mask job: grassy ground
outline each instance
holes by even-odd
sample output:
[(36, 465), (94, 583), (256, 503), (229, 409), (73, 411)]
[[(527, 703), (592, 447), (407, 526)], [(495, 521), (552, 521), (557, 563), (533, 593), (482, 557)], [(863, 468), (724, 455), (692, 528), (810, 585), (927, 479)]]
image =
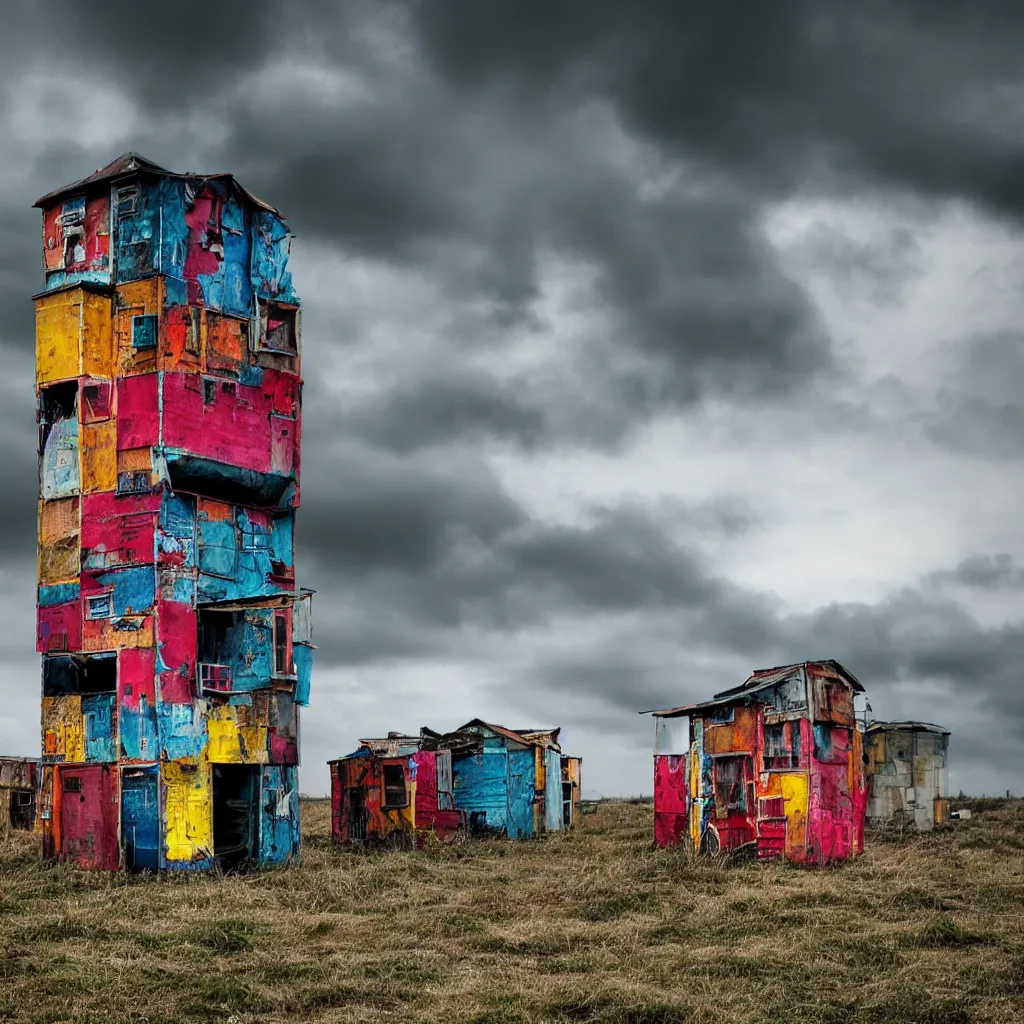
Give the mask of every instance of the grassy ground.
[(537, 1021), (648, 1024), (714, 1021), (924, 1024), (1024, 1020), (1024, 802), (996, 804), (965, 823), (923, 836), (874, 836), (858, 862), (824, 871), (752, 864), (731, 867), (652, 847), (650, 804), (603, 804), (571, 834), (518, 843), (492, 841), (411, 852), (344, 852), (331, 847), (326, 803), (307, 801), (303, 866), (233, 877), (143, 879), (85, 873), (39, 864), (32, 836), (0, 840), (0, 1022), (213, 1022), (444, 1021), (448, 1024), (514, 1024)]

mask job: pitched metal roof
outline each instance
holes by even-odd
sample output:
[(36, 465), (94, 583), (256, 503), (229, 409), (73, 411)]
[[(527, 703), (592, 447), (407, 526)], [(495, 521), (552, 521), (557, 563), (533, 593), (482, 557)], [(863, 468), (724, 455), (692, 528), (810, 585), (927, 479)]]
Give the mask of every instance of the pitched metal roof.
[(915, 721), (890, 722), (886, 721), (870, 721), (866, 727), (865, 732), (924, 732), (937, 733), (945, 735), (951, 735), (950, 730), (935, 724)]
[(650, 714), (659, 718), (671, 718), (687, 716), (694, 712), (731, 703), (745, 695), (776, 684), (802, 668), (826, 667), (833, 673), (846, 681), (856, 693), (864, 693), (864, 687), (857, 678), (834, 659), (815, 661), (808, 661), (754, 671), (742, 685), (715, 694), (712, 699), (691, 704), (664, 709), (643, 711), (639, 714)]
[(50, 207), (59, 199), (72, 193), (87, 190), (96, 185), (141, 172), (155, 175), (180, 179), (227, 180), (247, 199), (254, 205), (280, 216), (276, 208), (257, 197), (238, 182), (232, 174), (223, 172), (212, 174), (177, 173), (162, 167), (135, 152), (128, 152), (84, 178), (44, 195), (32, 205), (37, 208)]

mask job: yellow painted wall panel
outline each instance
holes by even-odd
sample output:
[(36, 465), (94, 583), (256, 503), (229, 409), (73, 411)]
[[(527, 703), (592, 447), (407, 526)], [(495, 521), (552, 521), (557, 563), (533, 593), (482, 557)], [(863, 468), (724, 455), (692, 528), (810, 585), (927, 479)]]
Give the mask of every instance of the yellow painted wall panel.
[(81, 374), (80, 345), (83, 292), (76, 289), (36, 299), (36, 380), (41, 384), (77, 377)]
[(85, 292), (82, 307), (81, 351), (83, 373), (95, 377), (109, 378), (114, 375), (113, 334), (110, 297)]
[(806, 845), (806, 834), (808, 807), (808, 779), (805, 773), (775, 773), (779, 781), (782, 795), (784, 799), (785, 813), (787, 819), (785, 849), (787, 856), (795, 849), (803, 849)]
[(83, 624), (83, 637), (82, 650), (86, 652), (108, 651), (132, 648), (148, 648), (154, 646), (153, 615), (134, 616), (121, 620), (121, 628), (114, 628), (113, 619), (86, 620)]
[(208, 719), (208, 734), (207, 757), (212, 763), (240, 763), (243, 759), (237, 720), (232, 707), (226, 705), (213, 711)]
[(239, 730), (243, 760), (247, 763), (254, 764), (264, 764), (269, 763), (268, 737), (268, 728), (261, 726), (243, 726)]
[(85, 761), (84, 728), (81, 699), (80, 695), (64, 695), (55, 697), (43, 697), (42, 705), (43, 752), (48, 755), (63, 755), (65, 763), (80, 763)]
[(113, 491), (116, 487), (117, 454), (116, 449), (116, 421), (112, 419), (94, 424), (80, 425), (81, 488), (84, 493), (91, 493)]
[(170, 761), (161, 765), (161, 774), (163, 783), (166, 824), (164, 839), (166, 859), (170, 862), (184, 863), (212, 856), (213, 847), (212, 826), (211, 774), (208, 764), (204, 763)]
[(143, 281), (133, 282), (119, 286), (115, 296), (115, 312), (113, 318), (113, 334), (119, 375), (131, 375), (153, 372), (158, 369), (159, 337), (155, 348), (136, 350), (132, 343), (132, 317), (142, 315), (156, 315), (160, 320), (160, 279), (151, 278)]

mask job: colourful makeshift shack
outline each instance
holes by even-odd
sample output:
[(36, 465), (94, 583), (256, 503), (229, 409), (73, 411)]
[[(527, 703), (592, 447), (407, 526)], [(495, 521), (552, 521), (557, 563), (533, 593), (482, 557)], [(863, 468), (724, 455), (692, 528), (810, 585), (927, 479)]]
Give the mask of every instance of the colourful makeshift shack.
[(651, 712), (657, 720), (656, 735), (663, 719), (689, 718), (689, 752), (683, 755), (660, 755), (655, 745), (655, 823), (657, 843), (664, 846), (680, 842), (685, 831), (696, 850), (708, 853), (748, 849), (762, 859), (783, 856), (794, 862), (821, 864), (852, 857), (863, 849), (866, 798), (861, 731), (855, 718), (854, 697), (865, 690), (859, 681), (835, 660), (810, 661), (755, 672), (740, 686), (718, 693), (709, 701)]
[[(558, 743), (559, 728), (514, 730), (476, 718), (450, 733), (441, 735), (425, 729), (421, 733), (437, 746), (451, 751), (455, 806), (466, 813), (470, 832), (498, 832), (516, 838), (558, 831), (566, 827), (564, 815), (564, 779), (561, 747)], [(577, 792), (580, 775), (580, 759), (574, 759)]]
[(914, 824), (918, 831), (927, 831), (949, 819), (948, 776), (948, 754), (949, 730), (934, 724), (913, 721), (895, 722), (873, 721), (865, 729), (864, 745), (868, 786), (867, 823), (878, 827), (890, 823)]
[(36, 759), (2, 756), (0, 760), (0, 836), (9, 829), (33, 831), (37, 828), (36, 805), (40, 774), (40, 761)]
[(384, 739), (362, 739), (356, 752), (329, 762), (331, 779), (332, 837), (335, 842), (356, 842), (404, 847), (423, 844), (429, 834), (445, 841), (457, 834), (465, 816), (456, 808), (452, 787), (452, 759), (449, 750), (425, 747), (421, 738), (390, 732)]

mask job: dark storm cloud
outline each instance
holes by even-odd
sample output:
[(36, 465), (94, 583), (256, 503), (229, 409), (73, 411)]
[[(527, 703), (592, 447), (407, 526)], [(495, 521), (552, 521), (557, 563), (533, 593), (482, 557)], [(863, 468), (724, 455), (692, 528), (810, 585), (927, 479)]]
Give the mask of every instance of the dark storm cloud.
[(570, 0), (533, 6), (507, 0), (484, 5), (461, 0), (448, 4), (413, 3), (421, 35), (442, 73), (473, 87), (508, 77), (532, 89), (604, 91), (642, 132), (714, 155), (724, 166), (744, 168), (764, 185), (787, 191), (819, 174), (849, 182), (866, 177), (925, 193), (971, 196), (1001, 209), (1024, 210), (1024, 194), (1014, 169), (1022, 156), (1019, 49), (1024, 17), (1019, 7), (994, 0), (969, 5), (879, 0), (852, 5), (795, 0), (768, 6), (752, 0), (729, 6), (644, 0), (624, 6), (611, 0)]
[(940, 571), (930, 575), (929, 579), (939, 584), (950, 583), (985, 591), (1000, 591), (1024, 589), (1024, 568), (1019, 566), (1008, 552), (995, 555), (975, 555), (963, 560), (954, 570)]

